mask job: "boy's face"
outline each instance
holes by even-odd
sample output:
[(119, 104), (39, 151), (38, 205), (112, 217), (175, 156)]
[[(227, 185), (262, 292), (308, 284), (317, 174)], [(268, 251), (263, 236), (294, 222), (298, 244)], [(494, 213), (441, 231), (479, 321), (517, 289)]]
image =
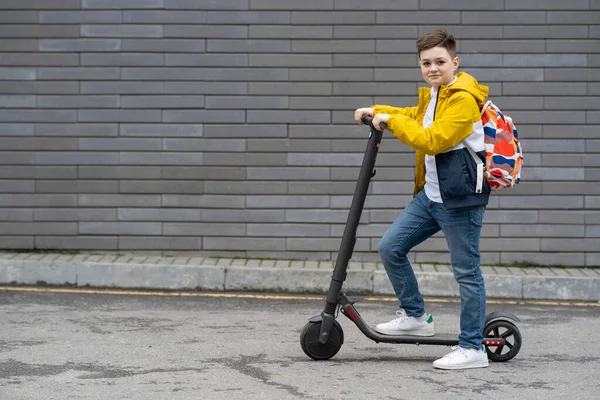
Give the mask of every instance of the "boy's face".
[(452, 58), (447, 49), (440, 46), (421, 51), (420, 56), (420, 64), (422, 75), (425, 81), (435, 88), (437, 88), (442, 85), (446, 85), (450, 83), (454, 76), (454, 71), (458, 68), (459, 62), (458, 57)]

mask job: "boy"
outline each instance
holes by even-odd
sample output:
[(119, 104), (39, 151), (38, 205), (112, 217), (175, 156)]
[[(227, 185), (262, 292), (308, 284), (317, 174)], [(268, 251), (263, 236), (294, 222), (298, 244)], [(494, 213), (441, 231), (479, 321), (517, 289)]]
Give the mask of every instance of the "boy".
[(479, 242), (482, 222), (490, 191), (483, 179), (483, 165), (478, 167), (469, 148), (485, 162), (484, 139), (480, 110), (488, 94), (488, 88), (479, 84), (473, 77), (463, 72), (454, 75), (459, 65), (454, 37), (443, 30), (435, 30), (420, 37), (416, 42), (422, 75), (431, 88), (419, 88), (419, 106), (403, 108), (381, 105), (356, 110), (355, 119), (359, 124), (364, 115), (372, 115), (374, 128), (382, 130), (380, 123), (387, 123), (387, 129), (402, 142), (416, 149), (416, 173), (414, 198), (386, 232), (379, 243), (379, 253), (400, 304), (396, 319), (377, 325), (376, 330), (382, 334), (401, 335), (434, 336), (433, 316), (425, 314), (423, 298), (407, 255), (412, 248), (439, 231), (443, 231), (449, 248), (454, 276), (459, 285), (461, 298), (459, 343), (450, 353), (433, 363), (434, 368), (449, 369), (479, 368), (488, 366), (487, 354), (482, 346), (486, 307), (485, 285), (480, 268)]

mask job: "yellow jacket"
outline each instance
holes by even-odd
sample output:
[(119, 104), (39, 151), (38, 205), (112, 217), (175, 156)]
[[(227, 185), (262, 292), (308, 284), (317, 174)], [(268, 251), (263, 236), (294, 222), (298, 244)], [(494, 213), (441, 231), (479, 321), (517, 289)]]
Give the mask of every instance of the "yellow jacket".
[[(465, 72), (461, 72), (456, 75), (456, 81), (450, 86), (441, 86), (438, 93), (433, 124), (428, 128), (423, 128), (423, 121), (430, 99), (430, 88), (423, 87), (419, 89), (419, 104), (414, 107), (399, 108), (386, 105), (374, 105), (374, 114), (390, 114), (386, 127), (401, 141), (407, 145), (416, 149), (415, 180), (414, 194), (416, 195), (425, 185), (425, 155), (438, 155), (456, 147), (474, 132), (474, 126), (481, 123), (480, 109), (488, 95), (488, 87), (479, 84), (475, 78)], [(439, 174), (438, 166), (438, 175), (442, 178), (443, 174)]]

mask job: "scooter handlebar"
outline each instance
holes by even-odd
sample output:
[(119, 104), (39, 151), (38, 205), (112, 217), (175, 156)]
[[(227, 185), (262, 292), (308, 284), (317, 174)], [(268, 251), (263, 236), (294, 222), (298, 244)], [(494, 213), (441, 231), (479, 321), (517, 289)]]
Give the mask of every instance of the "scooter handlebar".
[[(372, 126), (373, 117), (369, 116), (370, 115), (366, 115), (362, 117), (362, 122), (366, 125)], [(385, 122), (381, 122), (380, 125), (382, 129), (386, 129), (387, 128), (387, 124)]]

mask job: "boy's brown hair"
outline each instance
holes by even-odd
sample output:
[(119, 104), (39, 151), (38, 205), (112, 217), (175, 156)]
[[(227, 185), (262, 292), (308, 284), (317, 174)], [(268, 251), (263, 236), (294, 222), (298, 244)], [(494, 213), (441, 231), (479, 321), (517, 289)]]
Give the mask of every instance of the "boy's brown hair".
[(444, 29), (438, 29), (427, 33), (421, 36), (416, 42), (416, 47), (420, 56), (421, 52), (432, 48), (440, 46), (446, 48), (452, 58), (456, 57), (456, 43), (455, 38)]

